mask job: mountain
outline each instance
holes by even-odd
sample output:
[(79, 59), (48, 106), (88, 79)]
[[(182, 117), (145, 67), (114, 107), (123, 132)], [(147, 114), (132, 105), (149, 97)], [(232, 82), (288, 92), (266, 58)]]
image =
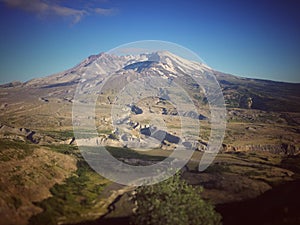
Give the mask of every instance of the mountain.
[[(89, 77), (89, 82), (94, 82), (90, 79), (97, 80), (101, 80), (113, 73), (120, 74), (124, 77), (132, 75), (132, 71), (142, 74), (152, 74), (168, 78), (182, 77), (180, 84), (184, 83), (185, 86), (189, 86), (188, 89), (193, 89), (193, 97), (197, 99), (206, 98), (203, 96), (198, 96), (198, 84), (190, 79), (189, 74), (202, 73), (206, 71), (214, 75), (220, 84), (227, 106), (233, 108), (249, 108), (267, 111), (279, 111), (300, 112), (300, 95), (299, 93), (300, 83), (289, 83), (238, 77), (220, 72), (214, 70), (202, 63), (189, 61), (166, 51), (153, 52), (155, 53), (135, 55), (128, 55), (120, 56), (104, 53), (93, 55), (89, 57), (74, 67), (61, 73), (56, 74), (46, 77), (31, 80), (22, 84), (15, 82), (9, 84), (1, 85), (2, 88), (6, 88), (20, 86), (25, 89), (32, 88), (40, 88), (41, 90), (38, 95), (48, 94), (55, 89), (59, 88), (68, 89), (68, 92), (56, 90), (50, 95), (60, 98), (65, 98), (72, 99), (72, 95), (75, 87), (80, 81)], [(93, 75), (85, 75), (86, 71), (93, 71)]]
[[(280, 123), (295, 126), (300, 125), (300, 97), (299, 92), (300, 84), (287, 83), (238, 77), (216, 71), (202, 63), (187, 60), (167, 51), (156, 52), (134, 55), (118, 55), (103, 53), (89, 57), (74, 67), (63, 72), (49, 76), (28, 81), (24, 83), (14, 82), (0, 86), (0, 97), (1, 101), (0, 110), (1, 119), (0, 123), (8, 126), (20, 128), (24, 127), (33, 130), (40, 130), (46, 134), (48, 129), (72, 130), (72, 109), (75, 91), (78, 86), (96, 91), (104, 112), (100, 115), (99, 128), (102, 132), (110, 133), (114, 131), (111, 122), (111, 117), (107, 114), (118, 92), (132, 81), (140, 77), (146, 78), (150, 76), (161, 78), (166, 85), (173, 83), (177, 85), (178, 89), (182, 88), (193, 102), (197, 110), (182, 109), (181, 112), (167, 102), (171, 94), (152, 83), (152, 88), (157, 89), (152, 99), (129, 107), (143, 112), (144, 122), (139, 118), (134, 121), (126, 121), (130, 124), (139, 123), (138, 127), (154, 125), (147, 122), (145, 113), (158, 113), (162, 115), (177, 115), (181, 113), (191, 118), (209, 119), (210, 114), (208, 106), (207, 91), (208, 83), (216, 79), (219, 83), (225, 99), (228, 120), (231, 121)], [(141, 83), (138, 92), (130, 94), (132, 100), (144, 90), (150, 87), (148, 82)], [(200, 85), (190, 76), (191, 74), (200, 81)], [(162, 124), (158, 122), (155, 129), (160, 130), (156, 127)]]

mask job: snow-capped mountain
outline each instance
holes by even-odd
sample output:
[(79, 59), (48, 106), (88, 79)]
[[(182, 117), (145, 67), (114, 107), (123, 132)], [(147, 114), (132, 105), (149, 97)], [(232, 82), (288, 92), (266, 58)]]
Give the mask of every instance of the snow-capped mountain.
[[(24, 83), (14, 83), (3, 85), (1, 87), (8, 87), (21, 86), (24, 88), (30, 88), (39, 89), (36, 98), (48, 98), (53, 97), (72, 100), (76, 87), (79, 82), (86, 82), (94, 86), (100, 83), (106, 78), (115, 75), (118, 82), (131, 80), (138, 76), (146, 76), (150, 75), (159, 76), (168, 79), (177, 79), (177, 82), (188, 90), (193, 97), (197, 100), (201, 99), (205, 101), (205, 96), (201, 95), (201, 90), (196, 82), (191, 79), (191, 75), (194, 76), (200, 75), (210, 79), (217, 79), (222, 89), (225, 100), (228, 107), (240, 107), (266, 110), (285, 111), (300, 111), (299, 100), (299, 84), (292, 84), (281, 82), (243, 78), (219, 72), (200, 62), (196, 62), (188, 60), (167, 51), (159, 51), (155, 52), (132, 55), (119, 55), (107, 53), (102, 53), (90, 56), (74, 67), (63, 72), (42, 78), (34, 79)], [(113, 84), (111, 88), (118, 88)]]
[(34, 79), (26, 83), (26, 86), (32, 86), (51, 84), (57, 84), (77, 82), (81, 79), (84, 79), (86, 71), (93, 72), (93, 76), (94, 78), (103, 76), (123, 70), (133, 70), (140, 72), (148, 70), (157, 71), (157, 73), (162, 75), (163, 71), (175, 75), (179, 73), (190, 73), (193, 71), (197, 71), (212, 70), (207, 66), (198, 62), (192, 62), (166, 51), (160, 51), (147, 54), (131, 55), (125, 55), (119, 56), (111, 54), (103, 53), (96, 55), (92, 55), (74, 67), (61, 73), (55, 74), (44, 78)]

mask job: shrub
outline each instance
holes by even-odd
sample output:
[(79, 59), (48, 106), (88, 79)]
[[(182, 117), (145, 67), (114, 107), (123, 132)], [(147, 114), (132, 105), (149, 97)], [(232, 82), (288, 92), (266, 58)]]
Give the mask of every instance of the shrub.
[(180, 175), (176, 174), (175, 176), (157, 184), (150, 186), (142, 186), (137, 189), (134, 198), (137, 208), (131, 219), (131, 223), (135, 225), (175, 225), (217, 225), (221, 224), (221, 216), (214, 211), (214, 207), (209, 203), (203, 200), (200, 194), (202, 190), (201, 188), (196, 188), (188, 184), (184, 181), (180, 179)]

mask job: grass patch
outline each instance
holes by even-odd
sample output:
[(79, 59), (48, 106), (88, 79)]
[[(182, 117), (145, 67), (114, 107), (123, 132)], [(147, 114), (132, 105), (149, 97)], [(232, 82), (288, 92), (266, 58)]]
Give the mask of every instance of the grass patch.
[(6, 162), (7, 161), (11, 161), (9, 160), (16, 159), (21, 160), (27, 157), (28, 156), (32, 155), (33, 151), (37, 147), (33, 145), (25, 142), (12, 140), (6, 139), (1, 139), (0, 142), (0, 161)]
[(101, 209), (97, 204), (100, 196), (104, 188), (109, 182), (94, 171), (93, 171), (85, 161), (79, 160), (77, 164), (78, 169), (74, 175), (65, 180), (65, 184), (56, 184), (49, 190), (53, 196), (41, 202), (35, 203), (38, 207), (41, 207), (44, 211), (41, 213), (32, 217), (29, 221), (31, 225), (54, 225), (61, 221), (65, 223), (76, 223), (87, 219), (88, 214), (98, 213)]
[(81, 157), (81, 155), (80, 155), (78, 147), (74, 145), (62, 144), (58, 145), (43, 145), (53, 151), (64, 154), (69, 155), (76, 155), (77, 157)]
[(63, 131), (44, 131), (45, 135), (52, 137), (53, 139), (66, 140), (70, 139), (70, 138), (74, 137), (74, 134), (72, 130), (65, 130)]
[(211, 173), (216, 174), (216, 173), (220, 174), (226, 172), (231, 172), (230, 167), (227, 165), (223, 163), (216, 163), (211, 165), (204, 171), (207, 173)]
[(6, 150), (9, 149), (21, 149), (25, 151), (30, 150), (31, 150), (32, 145), (31, 147), (29, 144), (25, 142), (12, 140), (6, 139), (0, 139), (0, 151)]
[(112, 130), (108, 129), (104, 129), (106, 130), (97, 130), (98, 134), (101, 135), (108, 135), (112, 133)]

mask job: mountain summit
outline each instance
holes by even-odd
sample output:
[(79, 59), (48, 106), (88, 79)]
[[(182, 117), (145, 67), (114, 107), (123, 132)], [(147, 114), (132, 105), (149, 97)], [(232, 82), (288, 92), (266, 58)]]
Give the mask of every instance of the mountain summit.
[[(257, 109), (273, 111), (290, 111), (299, 112), (300, 108), (299, 104), (300, 100), (299, 93), (300, 84), (287, 83), (238, 77), (213, 70), (205, 64), (188, 60), (167, 51), (158, 51), (156, 52), (146, 53), (134, 55), (118, 55), (106, 53), (101, 53), (97, 55), (92, 55), (74, 67), (63, 72), (46, 77), (31, 80), (20, 85), (25, 88), (40, 88), (44, 91), (43, 95), (56, 89), (51, 95), (55, 97), (73, 99), (72, 95), (78, 83), (87, 80), (94, 85), (112, 74), (119, 75), (121, 79), (129, 79), (134, 74), (144, 76), (148, 74), (160, 76), (167, 78), (179, 78), (178, 82), (189, 90), (191, 89), (196, 100), (200, 98), (205, 100), (204, 96), (200, 96), (195, 92), (199, 92), (197, 83), (190, 78), (190, 75), (204, 74), (206, 72), (214, 76), (218, 80), (223, 92), (226, 101), (227, 107), (236, 107)], [(68, 91), (62, 91), (62, 87)]]
[(69, 82), (76, 82), (80, 79), (84, 78), (85, 74), (87, 70), (94, 72), (93, 77), (105, 76), (115, 72), (124, 69), (126, 70), (131, 69), (138, 69), (140, 73), (140, 70), (152, 67), (159, 67), (170, 72), (174, 74), (179, 73), (188, 73), (193, 71), (197, 71), (210, 70), (210, 68), (202, 63), (198, 62), (193, 62), (180, 57), (167, 51), (159, 51), (155, 52), (135, 55), (117, 55), (105, 53), (101, 53), (97, 55), (93, 55), (84, 60), (80, 63), (74, 67), (61, 73), (55, 74), (45, 78), (35, 79), (25, 83), (29, 86), (33, 85), (36, 86), (48, 84), (57, 84)]

